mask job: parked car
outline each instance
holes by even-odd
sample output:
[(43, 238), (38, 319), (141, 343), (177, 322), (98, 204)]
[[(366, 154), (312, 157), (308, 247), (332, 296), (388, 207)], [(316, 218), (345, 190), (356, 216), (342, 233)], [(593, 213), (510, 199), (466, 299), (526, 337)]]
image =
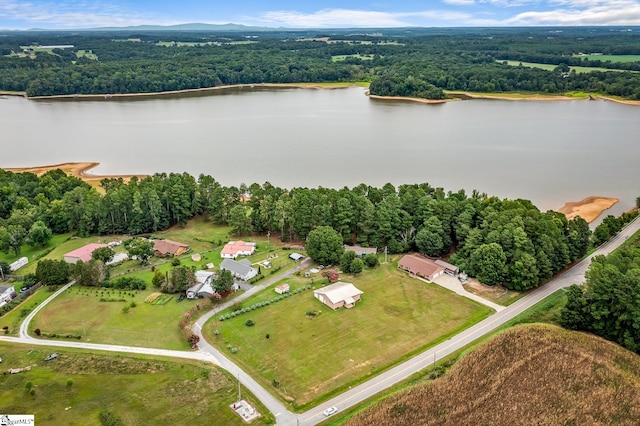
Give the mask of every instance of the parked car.
[(324, 410), (324, 412), (323, 412), (326, 417), (330, 416), (334, 414), (338, 411), (337, 407), (333, 406)]
[(47, 361), (55, 359), (60, 355), (56, 352), (47, 356), (44, 360)]

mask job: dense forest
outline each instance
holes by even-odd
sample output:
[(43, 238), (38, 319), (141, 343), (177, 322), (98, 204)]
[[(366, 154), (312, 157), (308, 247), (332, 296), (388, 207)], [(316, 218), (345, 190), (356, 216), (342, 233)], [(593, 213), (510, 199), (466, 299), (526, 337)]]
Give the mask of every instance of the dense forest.
[[(626, 55), (640, 55), (640, 37), (636, 32), (607, 28), (588, 28), (559, 30), (555, 28), (438, 30), (418, 29), (373, 30), (354, 34), (346, 30), (326, 34), (307, 31), (241, 33), (187, 32), (149, 32), (145, 33), (111, 32), (6, 32), (0, 39), (0, 90), (26, 92), (28, 96), (135, 93), (193, 89), (239, 84), (369, 81), (371, 94), (441, 99), (447, 96), (445, 91), (562, 93), (578, 91), (640, 99), (640, 62), (599, 60), (576, 55), (583, 53)], [(556, 65), (552, 70), (508, 65), (507, 60)], [(569, 66), (595, 67), (593, 72), (569, 71)]]
[(562, 313), (562, 325), (570, 329), (588, 331), (613, 341), (639, 354), (640, 351), (640, 238), (633, 241), (628, 241), (624, 246), (608, 256), (599, 256), (594, 258), (591, 263), (586, 275), (586, 282), (584, 286), (572, 286), (567, 290), (568, 301)]
[(101, 192), (59, 170), (49, 172), (40, 177), (29, 173), (14, 173), (0, 170), (0, 248), (18, 255), (22, 244), (39, 244), (43, 232), (64, 233), (73, 232), (79, 235), (104, 234), (150, 234), (176, 224), (183, 224), (197, 215), (208, 217), (212, 223), (229, 225), (236, 236), (268, 232), (284, 241), (304, 241), (312, 230), (325, 226), (333, 228), (346, 244), (358, 243), (396, 254), (416, 250), (431, 256), (446, 256), (453, 253), (452, 260), (471, 275), (488, 284), (504, 284), (510, 288), (523, 290), (535, 287), (572, 262), (582, 257), (589, 247), (591, 233), (587, 223), (581, 218), (570, 220), (558, 212), (540, 212), (530, 201), (501, 199), (475, 191), (468, 195), (464, 190), (446, 192), (427, 183), (395, 186), (387, 184), (380, 188), (361, 184), (353, 188), (279, 188), (268, 183), (225, 187), (209, 175), (200, 175), (197, 179), (188, 174), (158, 174), (126, 183), (119, 179), (104, 179)]

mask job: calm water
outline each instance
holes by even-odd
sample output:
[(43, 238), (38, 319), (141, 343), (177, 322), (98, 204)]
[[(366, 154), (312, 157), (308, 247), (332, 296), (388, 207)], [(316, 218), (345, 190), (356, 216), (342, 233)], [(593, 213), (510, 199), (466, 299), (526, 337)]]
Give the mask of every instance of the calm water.
[(17, 167), (76, 161), (96, 161), (102, 164), (93, 171), (98, 174), (181, 172), (210, 174), (226, 186), (268, 181), (277, 186), (343, 187), (365, 183), (374, 185), (428, 182), (447, 190), (474, 189), (501, 197), (530, 199), (542, 209), (558, 208), (566, 201), (576, 201), (590, 195), (613, 196), (622, 200), (611, 212), (616, 214), (632, 206), (640, 192), (639, 178), (640, 144), (640, 108), (601, 101), (572, 101), (560, 102), (464, 101), (435, 105), (369, 100), (361, 88), (333, 90), (251, 90), (247, 87), (210, 96), (162, 98), (128, 101), (30, 101), (14, 97), (0, 98), (0, 118), (2, 149), (0, 167)]

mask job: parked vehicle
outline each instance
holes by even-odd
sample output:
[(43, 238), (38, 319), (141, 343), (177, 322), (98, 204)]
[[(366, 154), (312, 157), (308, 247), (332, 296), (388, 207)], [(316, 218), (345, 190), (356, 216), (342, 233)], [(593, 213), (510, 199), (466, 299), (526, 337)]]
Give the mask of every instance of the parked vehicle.
[(326, 417), (330, 416), (334, 414), (338, 411), (337, 407), (333, 406), (324, 410), (324, 412), (323, 412)]
[(48, 361), (58, 358), (59, 354), (56, 352), (47, 356), (47, 357), (43, 360)]

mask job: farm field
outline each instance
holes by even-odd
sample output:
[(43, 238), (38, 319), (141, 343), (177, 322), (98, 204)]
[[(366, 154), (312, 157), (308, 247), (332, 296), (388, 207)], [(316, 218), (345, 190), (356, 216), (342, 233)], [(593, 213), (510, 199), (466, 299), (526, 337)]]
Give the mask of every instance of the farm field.
[(350, 55), (336, 55), (332, 56), (332, 61), (334, 62), (343, 61), (349, 58), (365, 60), (373, 60), (375, 55), (371, 54), (352, 54)]
[[(202, 300), (197, 301), (185, 300), (178, 303), (175, 295), (164, 303), (145, 303), (145, 299), (156, 290), (132, 291), (73, 286), (60, 295), (36, 315), (30, 326), (30, 334), (37, 328), (48, 334), (80, 336), (82, 341), (96, 343), (125, 345), (182, 350), (186, 350), (190, 347), (179, 331), (178, 324), (187, 312), (198, 303), (203, 306), (202, 311), (210, 309), (210, 302)], [(128, 312), (122, 312), (125, 306), (129, 307)], [(130, 307), (132, 302), (136, 303), (134, 307)], [(100, 301), (101, 299), (114, 301)]]
[(429, 425), (490, 424), (606, 424), (635, 425), (640, 415), (640, 356), (615, 344), (586, 333), (570, 331), (551, 325), (534, 324), (514, 327), (500, 333), (465, 356), (443, 377), (434, 381), (417, 384), (388, 397), (362, 411), (344, 424), (350, 426), (387, 425), (391, 426), (412, 424)]
[[(332, 311), (313, 297), (311, 288), (272, 304), (221, 322), (218, 315), (206, 324), (204, 331), (206, 339), (237, 362), (266, 387), (293, 404), (294, 409), (303, 409), (408, 357), (487, 317), (492, 311), (488, 308), (457, 295), (436, 285), (413, 279), (397, 269), (397, 264), (393, 262), (355, 276), (343, 275), (341, 281), (352, 282), (365, 293), (353, 309)], [(245, 307), (278, 296), (271, 288), (241, 304)], [(311, 278), (295, 277), (285, 280), (293, 289), (310, 284)], [(244, 325), (249, 318), (256, 324), (251, 327)], [(319, 287), (319, 277), (311, 286)], [(231, 349), (238, 349), (234, 355)]]
[[(500, 62), (505, 62), (511, 66), (520, 66), (521, 63), (525, 67), (538, 68), (546, 70), (551, 71), (557, 67), (557, 65), (549, 64), (536, 63), (517, 61), (507, 60), (509, 61), (497, 61)], [(577, 73), (587, 73), (595, 71), (607, 72), (611, 71), (616, 72), (624, 72), (624, 70), (603, 68), (601, 67), (591, 67), (571, 66), (569, 68)]]
[(590, 60), (588, 61), (597, 60), (605, 62), (608, 61), (612, 63), (621, 63), (636, 62), (640, 62), (640, 55), (574, 55), (574, 56), (583, 58), (583, 60)]
[[(34, 413), (38, 425), (71, 425), (138, 424), (241, 425), (245, 423), (228, 407), (238, 398), (238, 385), (234, 379), (212, 365), (186, 360), (175, 362), (151, 357), (96, 353), (66, 349), (49, 349), (45, 347), (13, 344), (0, 341), (0, 353), (3, 359), (2, 368), (23, 368), (31, 365), (31, 370), (17, 374), (0, 375), (0, 399), (3, 413)], [(258, 404), (257, 409), (264, 416), (253, 422), (254, 425), (273, 424), (274, 419), (264, 407)], [(120, 419), (119, 423), (104, 423), (99, 420), (99, 414), (105, 411), (111, 413), (112, 418)], [(254, 404), (258, 402), (243, 387), (241, 396)], [(44, 357), (57, 350), (61, 354), (57, 359), (45, 362)]]

